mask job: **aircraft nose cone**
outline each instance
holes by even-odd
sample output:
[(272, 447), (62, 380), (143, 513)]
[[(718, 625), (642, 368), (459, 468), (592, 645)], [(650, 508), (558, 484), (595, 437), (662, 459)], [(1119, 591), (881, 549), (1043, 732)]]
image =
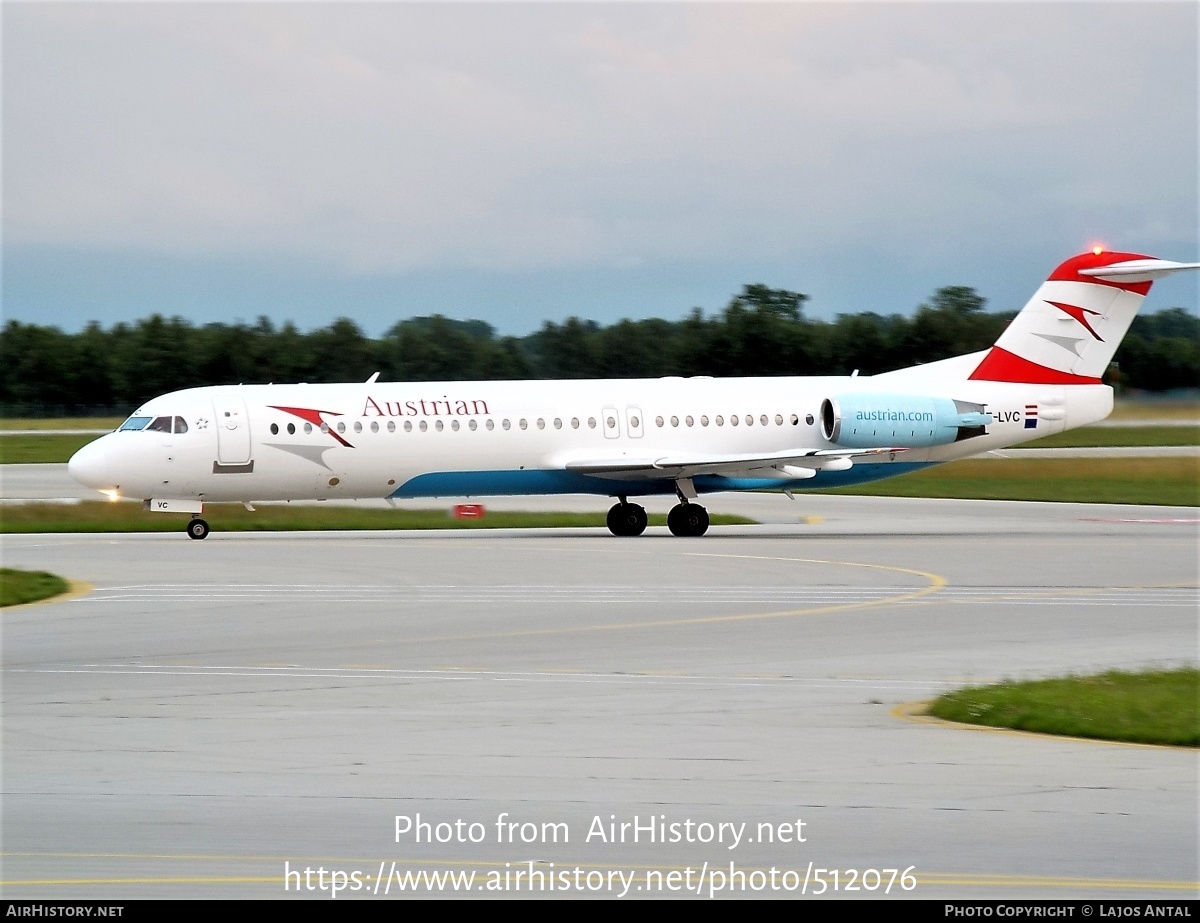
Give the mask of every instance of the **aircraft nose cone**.
[(68, 473), (76, 481), (85, 486), (101, 490), (114, 488), (108, 466), (107, 452), (104, 447), (95, 442), (85, 446), (76, 452), (68, 461)]

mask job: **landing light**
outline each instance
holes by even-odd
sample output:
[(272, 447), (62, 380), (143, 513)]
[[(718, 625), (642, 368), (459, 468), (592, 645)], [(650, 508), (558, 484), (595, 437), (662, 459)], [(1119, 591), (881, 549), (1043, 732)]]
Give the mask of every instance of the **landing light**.
[(1092, 249), (1093, 254), (1097, 256), (1101, 255), (1104, 251), (1103, 246), (1099, 245), (1094, 245)]
[(115, 490), (104, 490), (100, 491), (107, 496), (109, 502), (118, 502), (120, 499), (119, 491)]

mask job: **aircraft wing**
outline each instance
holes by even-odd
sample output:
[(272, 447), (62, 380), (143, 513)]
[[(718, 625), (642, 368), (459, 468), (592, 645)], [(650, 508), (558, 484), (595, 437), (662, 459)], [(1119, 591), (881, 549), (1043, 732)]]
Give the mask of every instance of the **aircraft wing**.
[(564, 466), (568, 471), (634, 480), (645, 478), (689, 478), (702, 475), (802, 478), (814, 477), (818, 470), (845, 470), (851, 467), (855, 458), (903, 452), (903, 447), (878, 447), (865, 449), (804, 450), (765, 454), (728, 454), (678, 455), (651, 457), (617, 456), (569, 459)]

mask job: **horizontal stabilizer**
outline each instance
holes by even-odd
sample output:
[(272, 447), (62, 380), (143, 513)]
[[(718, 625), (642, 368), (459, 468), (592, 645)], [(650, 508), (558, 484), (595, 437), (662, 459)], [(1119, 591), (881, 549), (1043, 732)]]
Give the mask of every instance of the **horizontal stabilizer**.
[(1132, 282), (1150, 282), (1178, 271), (1200, 269), (1200, 263), (1183, 263), (1161, 259), (1145, 258), (1114, 263), (1104, 267), (1078, 270), (1079, 275), (1108, 280)]

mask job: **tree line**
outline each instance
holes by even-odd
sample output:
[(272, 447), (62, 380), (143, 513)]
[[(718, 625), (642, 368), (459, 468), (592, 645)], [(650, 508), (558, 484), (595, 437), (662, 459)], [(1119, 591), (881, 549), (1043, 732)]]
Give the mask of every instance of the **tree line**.
[[(980, 350), (990, 346), (1015, 314), (986, 313), (985, 300), (968, 287), (942, 287), (910, 317), (870, 313), (842, 315), (832, 322), (804, 317), (805, 294), (748, 284), (722, 311), (707, 316), (699, 307), (682, 320), (626, 320), (607, 326), (573, 317), (561, 323), (548, 322), (528, 337), (499, 336), (485, 321), (457, 321), (438, 315), (400, 320), (379, 339), (368, 338), (352, 320), (340, 317), (327, 327), (303, 333), (290, 323), (278, 327), (264, 317), (253, 324), (197, 324), (158, 315), (105, 329), (94, 323), (78, 333), (9, 320), (0, 332), (0, 412), (7, 416), (122, 415), (151, 397), (173, 390), (215, 384), (356, 381), (379, 372), (382, 379), (399, 381), (658, 377), (666, 375), (757, 376), (871, 374)], [(1151, 391), (1200, 387), (1200, 319), (1179, 307), (1137, 317), (1107, 376), (1112, 384)]]

